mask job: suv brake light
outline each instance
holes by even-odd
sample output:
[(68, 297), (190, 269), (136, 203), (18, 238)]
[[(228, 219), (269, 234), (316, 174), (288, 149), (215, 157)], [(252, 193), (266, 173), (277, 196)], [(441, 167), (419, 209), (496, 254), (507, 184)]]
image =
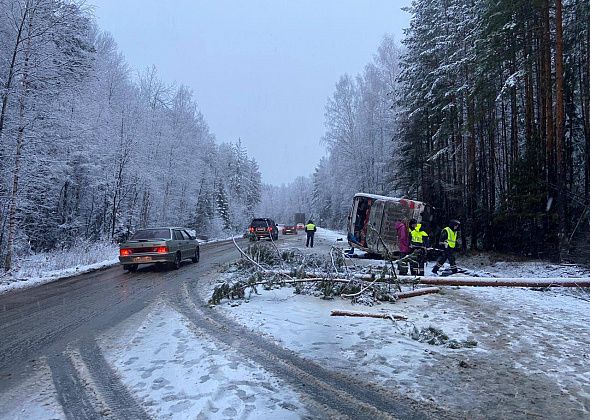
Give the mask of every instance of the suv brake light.
[(272, 227), (268, 226), (270, 227), (267, 227), (267, 229), (270, 233), (272, 231)]
[(249, 230), (250, 232), (254, 232), (255, 228), (254, 230), (254, 227), (250, 227)]

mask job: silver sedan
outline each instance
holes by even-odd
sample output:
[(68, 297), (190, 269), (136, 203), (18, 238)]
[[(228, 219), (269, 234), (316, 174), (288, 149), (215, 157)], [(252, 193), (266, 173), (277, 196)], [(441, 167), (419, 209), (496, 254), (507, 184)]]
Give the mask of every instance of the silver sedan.
[(132, 271), (137, 270), (139, 264), (166, 264), (171, 266), (176, 269), (180, 268), (182, 261), (189, 259), (195, 263), (199, 261), (200, 255), (200, 251), (199, 244), (196, 238), (189, 233), (187, 229), (180, 227), (163, 227), (139, 230), (128, 240), (120, 244), (119, 260), (125, 270)]

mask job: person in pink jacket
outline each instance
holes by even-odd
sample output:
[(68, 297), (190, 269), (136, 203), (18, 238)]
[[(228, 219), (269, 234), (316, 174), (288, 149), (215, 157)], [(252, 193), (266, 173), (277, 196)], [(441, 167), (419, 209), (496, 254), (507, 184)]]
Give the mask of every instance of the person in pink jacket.
[[(397, 232), (399, 245), (400, 259), (406, 256), (411, 253), (409, 235), (407, 224), (402, 221), (397, 221), (394, 226)], [(408, 272), (409, 262), (404, 262), (402, 263), (398, 263), (398, 270), (401, 275), (406, 275)]]
[(397, 221), (394, 225), (398, 235), (399, 249), (400, 253), (405, 255), (409, 254), (411, 250), (410, 247), (409, 235), (407, 225), (402, 221)]

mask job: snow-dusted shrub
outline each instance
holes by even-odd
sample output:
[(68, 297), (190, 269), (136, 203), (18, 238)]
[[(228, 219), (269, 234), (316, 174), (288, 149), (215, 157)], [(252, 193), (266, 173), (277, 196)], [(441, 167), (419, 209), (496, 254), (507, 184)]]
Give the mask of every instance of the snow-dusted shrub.
[(415, 325), (409, 335), (414, 340), (432, 345), (442, 345), (453, 349), (477, 347), (478, 343), (474, 340), (469, 340), (459, 341), (454, 339), (450, 339), (448, 335), (438, 328), (431, 326), (419, 330)]
[(10, 273), (13, 277), (20, 278), (33, 278), (44, 277), (48, 275), (53, 275), (60, 271), (79, 268), (109, 260), (116, 259), (118, 254), (118, 246), (109, 241), (104, 241), (94, 242), (86, 240), (77, 240), (75, 244), (67, 248), (50, 252), (37, 253), (17, 258), (14, 268)]

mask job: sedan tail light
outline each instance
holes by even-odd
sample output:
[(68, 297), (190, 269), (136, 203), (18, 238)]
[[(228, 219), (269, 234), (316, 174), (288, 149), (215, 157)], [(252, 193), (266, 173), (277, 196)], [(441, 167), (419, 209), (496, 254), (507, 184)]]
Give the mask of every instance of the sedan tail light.
[(166, 246), (160, 246), (162, 247), (158, 247), (154, 250), (158, 253), (167, 253), (169, 252), (169, 248)]
[(120, 256), (128, 256), (132, 254), (132, 249), (131, 249), (124, 248), (120, 249)]

